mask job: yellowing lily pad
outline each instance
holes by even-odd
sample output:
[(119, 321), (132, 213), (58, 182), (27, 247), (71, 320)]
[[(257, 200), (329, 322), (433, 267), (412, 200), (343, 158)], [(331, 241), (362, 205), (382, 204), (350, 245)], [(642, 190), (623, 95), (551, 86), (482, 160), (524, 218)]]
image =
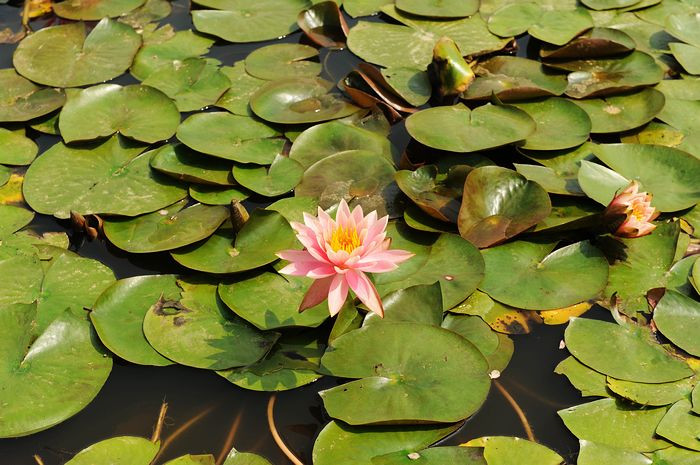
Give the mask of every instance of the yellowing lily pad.
[(53, 10), (59, 17), (75, 20), (100, 20), (105, 17), (116, 17), (129, 12), (139, 7), (145, 3), (145, 0), (65, 0), (52, 4)]

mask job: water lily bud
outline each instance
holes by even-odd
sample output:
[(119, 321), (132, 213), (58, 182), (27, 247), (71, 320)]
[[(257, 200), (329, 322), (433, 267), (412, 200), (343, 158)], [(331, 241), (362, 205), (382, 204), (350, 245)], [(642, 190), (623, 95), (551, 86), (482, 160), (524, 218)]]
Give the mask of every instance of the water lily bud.
[(657, 227), (651, 222), (658, 217), (659, 213), (651, 204), (652, 196), (645, 192), (638, 192), (640, 186), (636, 181), (632, 181), (628, 187), (614, 197), (606, 209), (603, 216), (610, 223), (613, 234), (620, 237), (633, 238), (640, 237), (651, 233)]
[(438, 90), (441, 96), (456, 95), (466, 91), (475, 78), (474, 73), (469, 65), (464, 59), (455, 42), (451, 38), (443, 37), (436, 44), (433, 51), (433, 61), (431, 65), (434, 77), (437, 83)]

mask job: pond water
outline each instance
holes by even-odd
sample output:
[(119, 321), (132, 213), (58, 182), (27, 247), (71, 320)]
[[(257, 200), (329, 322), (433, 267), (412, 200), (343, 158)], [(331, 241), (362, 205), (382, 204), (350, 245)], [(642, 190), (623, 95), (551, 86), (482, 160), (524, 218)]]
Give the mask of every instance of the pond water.
[[(138, 366), (116, 359), (110, 378), (90, 406), (72, 418), (49, 430), (23, 438), (0, 440), (0, 463), (4, 465), (35, 465), (33, 454), (40, 454), (45, 465), (61, 465), (81, 449), (100, 440), (119, 435), (150, 436), (162, 401), (169, 403), (163, 435), (164, 440), (193, 418), (199, 418), (169, 445), (156, 463), (161, 463), (186, 453), (220, 453), (235, 421), (240, 415), (240, 422), (233, 443), (237, 449), (259, 453), (278, 465), (290, 463), (274, 442), (268, 427), (266, 409), (270, 394), (242, 390), (209, 371), (177, 366), (162, 368)], [(538, 441), (558, 451), (567, 461), (572, 459), (578, 448), (578, 442), (566, 429), (556, 414), (557, 410), (580, 403), (580, 396), (564, 377), (553, 373), (553, 368), (568, 354), (558, 348), (563, 335), (564, 326), (540, 326), (531, 335), (514, 336), (515, 353), (509, 366), (499, 380), (524, 411)], [(324, 413), (318, 391), (339, 384), (339, 379), (323, 378), (316, 383), (291, 391), (278, 394), (275, 412), (276, 426), (291, 450), (306, 464), (310, 464), (314, 439), (329, 419)], [(65, 231), (71, 236), (71, 249), (83, 256), (97, 259), (112, 269), (118, 278), (155, 273), (176, 273), (182, 270), (166, 253), (141, 256), (123, 253), (103, 240), (87, 241), (82, 235), (74, 233), (67, 222), (38, 214), (31, 228), (38, 232)], [(513, 408), (493, 386), (488, 401), (456, 433), (444, 440), (443, 444), (458, 444), (472, 438), (490, 435), (525, 436), (522, 424)], [(324, 65), (324, 77), (336, 82), (358, 63), (359, 59), (346, 51), (330, 51), (323, 49), (320, 58)], [(264, 44), (230, 44), (218, 42), (209, 55), (228, 65), (243, 58), (252, 50)], [(173, 1), (173, 14), (167, 19), (177, 30), (191, 28), (188, 1)], [(8, 26), (16, 30), (19, 26), (21, 7), (0, 4), (0, 29)], [(11, 68), (14, 45), (0, 45), (0, 68)], [(391, 138), (403, 151), (408, 139), (402, 123), (393, 127)], [(30, 132), (43, 152), (59, 138)], [(299, 43), (303, 34), (295, 33), (282, 40)], [(137, 83), (131, 76), (126, 75), (116, 81), (121, 84)], [(591, 311), (592, 317), (604, 317), (606, 313)], [(526, 44), (521, 44), (519, 54), (526, 55)]]

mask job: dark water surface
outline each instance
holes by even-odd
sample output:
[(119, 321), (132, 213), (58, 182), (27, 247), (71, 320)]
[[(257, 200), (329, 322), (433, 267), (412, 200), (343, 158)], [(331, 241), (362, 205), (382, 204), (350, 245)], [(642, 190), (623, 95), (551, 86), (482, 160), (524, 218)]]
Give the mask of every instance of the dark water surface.
[[(202, 417), (169, 445), (157, 463), (162, 463), (183, 454), (221, 453), (235, 418), (242, 415), (233, 445), (239, 450), (260, 453), (277, 465), (286, 465), (290, 463), (275, 445), (267, 424), (266, 409), (270, 395), (238, 388), (212, 372), (179, 366), (159, 368), (132, 365), (117, 359), (109, 379), (97, 397), (86, 409), (67, 421), (49, 430), (23, 438), (0, 440), (0, 465), (35, 465), (33, 454), (39, 454), (46, 465), (62, 465), (77, 452), (95, 442), (118, 435), (150, 436), (162, 401), (170, 403), (162, 438), (167, 439), (170, 434), (197, 415)], [(542, 326), (529, 335), (514, 337), (515, 353), (510, 365), (499, 380), (524, 410), (539, 442), (553, 448), (570, 461), (577, 449), (577, 442), (556, 415), (557, 410), (580, 403), (580, 395), (563, 377), (553, 373), (554, 366), (568, 354), (558, 348), (565, 328)], [(324, 413), (318, 391), (338, 384), (339, 380), (324, 378), (309, 386), (278, 394), (275, 412), (276, 427), (292, 451), (307, 465), (311, 465), (311, 451), (315, 437), (329, 419)], [(71, 235), (71, 249), (83, 256), (97, 259), (113, 269), (118, 278), (153, 273), (176, 273), (183, 270), (166, 254), (129, 255), (100, 240), (89, 242), (69, 229), (69, 223), (38, 214), (32, 226), (37, 232), (66, 231)], [(494, 387), (484, 407), (443, 443), (453, 445), (484, 435), (511, 435), (525, 437), (524, 429), (512, 407)], [(322, 50), (320, 59), (324, 63), (325, 77), (337, 83), (360, 60), (348, 52)], [(229, 66), (262, 44), (229, 44), (218, 42), (209, 55)], [(178, 30), (191, 28), (188, 1), (175, 0), (173, 14), (167, 20)], [(21, 7), (0, 4), (0, 30), (8, 26), (15, 30), (19, 28)], [(0, 45), (0, 68), (11, 68), (14, 45)], [(29, 132), (43, 152), (60, 138)], [(392, 140), (403, 151), (408, 138), (400, 123), (392, 130)], [(136, 83), (132, 77), (125, 75), (115, 81), (121, 84)], [(299, 32), (282, 40), (297, 43), (302, 37)], [(525, 54), (524, 46), (518, 54)]]

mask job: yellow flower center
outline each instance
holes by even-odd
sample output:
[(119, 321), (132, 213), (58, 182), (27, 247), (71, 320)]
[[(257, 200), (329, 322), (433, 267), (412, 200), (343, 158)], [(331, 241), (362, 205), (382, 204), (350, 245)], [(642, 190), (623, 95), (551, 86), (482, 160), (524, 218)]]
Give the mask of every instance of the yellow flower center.
[(330, 241), (331, 248), (336, 252), (343, 250), (350, 253), (362, 244), (361, 243), (357, 231), (353, 228), (349, 228), (345, 229), (341, 227), (337, 227), (333, 232)]
[(644, 221), (645, 219), (646, 206), (645, 205), (640, 203), (636, 203), (636, 204), (632, 206), (631, 213), (638, 221)]

